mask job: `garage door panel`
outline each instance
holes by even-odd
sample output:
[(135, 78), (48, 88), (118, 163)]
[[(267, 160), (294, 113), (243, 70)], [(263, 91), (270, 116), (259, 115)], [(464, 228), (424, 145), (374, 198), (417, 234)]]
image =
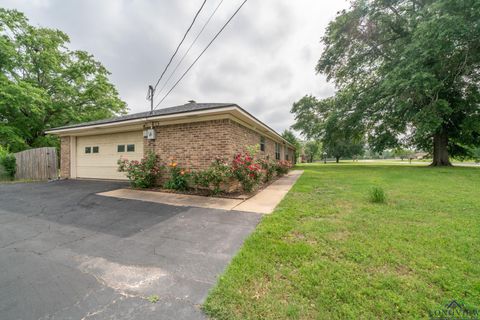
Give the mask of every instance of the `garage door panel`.
[[(77, 171), (77, 177), (82, 178), (117, 179), (126, 179), (125, 173), (121, 173), (117, 171), (117, 161), (121, 158), (132, 160), (140, 160), (143, 156), (143, 135), (142, 131), (131, 132), (110, 134), (103, 135), (87, 136), (77, 137), (76, 167)], [(98, 153), (93, 153), (92, 149), (90, 154), (85, 152), (85, 147), (98, 147)], [(127, 144), (135, 144), (135, 152), (126, 152)], [(125, 152), (117, 152), (117, 145), (125, 145)]]

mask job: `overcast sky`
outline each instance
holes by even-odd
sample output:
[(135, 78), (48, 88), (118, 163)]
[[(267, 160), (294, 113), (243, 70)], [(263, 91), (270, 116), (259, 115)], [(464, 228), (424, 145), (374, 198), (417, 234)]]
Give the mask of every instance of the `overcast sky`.
[[(315, 73), (314, 67), (322, 51), (320, 40), (329, 21), (335, 17), (337, 11), (348, 7), (348, 2), (341, 0), (249, 0), (239, 13), (183, 80), (159, 108), (182, 104), (192, 99), (198, 102), (235, 102), (280, 132), (293, 124), (293, 117), (290, 113), (291, 104), (306, 94), (325, 97), (333, 94), (334, 88), (322, 76)], [(70, 36), (72, 49), (87, 50), (111, 72), (111, 80), (116, 86), (122, 99), (128, 103), (130, 113), (149, 110), (149, 102), (145, 100), (147, 86), (156, 81), (201, 4), (203, 0), (128, 0), (0, 0), (0, 6), (8, 8), (14, 8), (25, 13), (33, 25), (60, 29)], [(196, 57), (242, 1), (238, 0), (224, 0), (214, 17), (166, 88), (170, 87)], [(208, 0), (179, 53), (178, 58), (182, 56), (220, 0)]]

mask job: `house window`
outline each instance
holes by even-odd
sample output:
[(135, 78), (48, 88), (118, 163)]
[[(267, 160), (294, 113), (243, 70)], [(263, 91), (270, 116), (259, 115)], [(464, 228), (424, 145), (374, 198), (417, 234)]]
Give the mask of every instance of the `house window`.
[(99, 153), (99, 147), (97, 146), (93, 146), (92, 149), (92, 153)]
[(266, 137), (262, 136), (260, 138), (260, 150), (264, 152), (265, 150), (265, 138)]
[(127, 147), (127, 152), (134, 152), (135, 150), (135, 145), (133, 144), (128, 144)]
[(287, 160), (289, 160), (289, 156), (287, 152), (286, 154), (285, 156), (285, 160), (289, 161)]
[(91, 147), (85, 147), (85, 152), (86, 154), (90, 154), (91, 152)]
[(117, 152), (125, 152), (125, 145), (117, 145)]
[(275, 158), (276, 160), (280, 160), (281, 159), (280, 154), (280, 147), (281, 147), (279, 143), (275, 143)]

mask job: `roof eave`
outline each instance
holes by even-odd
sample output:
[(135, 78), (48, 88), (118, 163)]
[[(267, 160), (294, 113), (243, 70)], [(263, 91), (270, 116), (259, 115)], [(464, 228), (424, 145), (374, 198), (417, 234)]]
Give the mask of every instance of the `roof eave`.
[(226, 113), (233, 114), (235, 110), (239, 112), (256, 124), (264, 128), (292, 148), (297, 149), (291, 143), (284, 139), (281, 135), (236, 104), (231, 104), (231, 105), (196, 111), (188, 111), (164, 115), (150, 116), (119, 121), (113, 121), (104, 123), (64, 128), (56, 128), (46, 131), (47, 134), (62, 136), (79, 133), (95, 129), (120, 127), (128, 125), (133, 125), (144, 124), (151, 121), (155, 121), (167, 119), (177, 118), (185, 116), (206, 115)]

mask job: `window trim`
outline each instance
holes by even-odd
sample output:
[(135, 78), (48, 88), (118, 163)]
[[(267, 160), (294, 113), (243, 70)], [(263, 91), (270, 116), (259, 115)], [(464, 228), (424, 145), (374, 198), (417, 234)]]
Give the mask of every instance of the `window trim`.
[(275, 142), (275, 159), (277, 160), (281, 160), (281, 149), (280, 151), (281, 145), (279, 143)]
[(266, 142), (266, 140), (264, 136), (260, 136), (260, 151), (265, 152)]

